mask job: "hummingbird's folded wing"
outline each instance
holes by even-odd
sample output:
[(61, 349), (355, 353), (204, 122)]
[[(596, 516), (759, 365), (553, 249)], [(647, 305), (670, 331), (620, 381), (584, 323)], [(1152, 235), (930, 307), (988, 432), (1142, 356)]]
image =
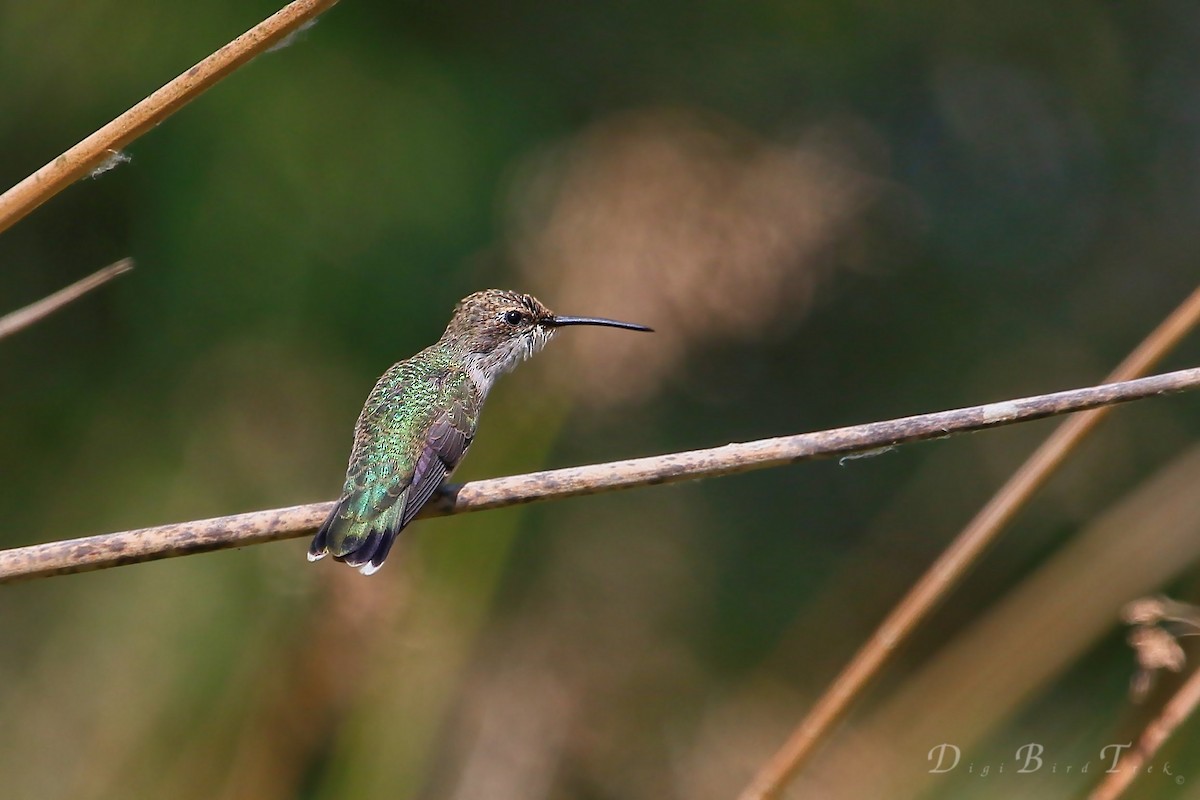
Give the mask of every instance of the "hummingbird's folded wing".
[[(454, 470), (471, 443), (480, 400), (471, 385), (446, 373), (427, 383), (438, 386), (437, 395), (418, 405), (402, 393), (391, 393), (389, 402), (368, 406), (370, 413), (365, 412), (348, 471), (345, 493), (313, 540), (309, 558), (319, 558), (327, 552), (368, 574), (377, 570), (386, 558), (398, 534), (413, 519), (448, 474)], [(419, 420), (424, 413), (427, 421)]]
[(401, 522), (402, 527), (408, 524), (417, 514), (444, 480), (457, 466), (472, 441), (473, 421), (460, 402), (453, 402), (450, 408), (432, 423), (427, 434), (426, 443), (415, 468)]

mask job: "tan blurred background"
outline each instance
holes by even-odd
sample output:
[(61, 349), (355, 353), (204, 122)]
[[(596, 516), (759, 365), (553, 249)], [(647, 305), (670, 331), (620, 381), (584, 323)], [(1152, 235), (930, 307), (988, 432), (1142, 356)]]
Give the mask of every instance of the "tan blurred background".
[[(745, 441), (1093, 383), (1194, 287), (1200, 229), (1200, 9), (1181, 2), (854, 3), (391, 3), (345, 0), (288, 49), (264, 55), (130, 148), (131, 162), (71, 188), (0, 237), (0, 312), (18, 307), (124, 255), (138, 260), (136, 272), (0, 346), (0, 547), (331, 498), (341, 482), (355, 415), (385, 367), (435, 340), (457, 298), (488, 285), (529, 290), (561, 313), (613, 316), (655, 326), (652, 338), (572, 330), (495, 390), (461, 479)], [(0, 593), (0, 793), (3, 798), (457, 798), (463, 800), (732, 798), (906, 588), (1054, 423), (1039, 423), (836, 462), (418, 523), (374, 579), (328, 563), (307, 565), (299, 541), (7, 586)], [(1116, 615), (1123, 602), (1156, 590), (1195, 600), (1200, 529), (1197, 400), (1186, 395), (1123, 407), (1069, 464), (897, 661), (794, 787), (794, 797), (1074, 797), (1097, 778), (1105, 744), (1129, 741), (1174, 684), (1164, 679), (1141, 707), (1127, 697), (1134, 664)], [(157, 86), (275, 9), (271, 3), (0, 2), (0, 184), (11, 185)], [(1159, 758), (1184, 780), (1145, 775), (1136, 797), (1200, 797), (1200, 723), (1188, 723)], [(958, 769), (932, 775), (929, 749), (947, 742), (963, 752)], [(1031, 742), (1043, 747), (1044, 769), (1018, 774), (1016, 749)], [(1200, 348), (1187, 344), (1168, 366), (1194, 365)]]

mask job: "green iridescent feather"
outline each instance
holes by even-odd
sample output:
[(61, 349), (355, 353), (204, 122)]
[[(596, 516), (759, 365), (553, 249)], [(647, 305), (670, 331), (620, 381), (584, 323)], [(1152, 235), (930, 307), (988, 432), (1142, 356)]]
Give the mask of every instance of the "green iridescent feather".
[(497, 377), (542, 348), (557, 328), (572, 325), (594, 325), (649, 331), (647, 327), (603, 318), (557, 316), (531, 295), (491, 288), (471, 295), (459, 302), (444, 333), (434, 345), (391, 367), (376, 383), (359, 418), (343, 494), (312, 542), (308, 558), (315, 561), (328, 554), (371, 575), (382, 565), (397, 535), (410, 522), (463, 457), (474, 436), (482, 403)]
[(355, 439), (343, 491), (337, 506), (315, 537), (309, 555), (316, 558), (328, 551), (336, 559), (371, 573), (383, 563), (398, 533), (408, 524), (448, 474), (457, 466), (475, 434), (482, 397), (465, 369), (444, 349), (435, 345), (391, 367), (378, 381), (367, 400), (355, 428)]

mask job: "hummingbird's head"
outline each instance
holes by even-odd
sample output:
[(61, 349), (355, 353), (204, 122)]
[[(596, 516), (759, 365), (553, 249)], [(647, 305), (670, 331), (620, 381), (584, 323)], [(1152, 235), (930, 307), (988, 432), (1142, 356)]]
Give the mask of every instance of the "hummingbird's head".
[(462, 354), (477, 385), (486, 392), (498, 375), (510, 370), (545, 346), (557, 328), (572, 325), (596, 325), (650, 332), (648, 327), (601, 318), (557, 316), (532, 295), (507, 290), (489, 289), (471, 294), (458, 303), (442, 340), (453, 344)]

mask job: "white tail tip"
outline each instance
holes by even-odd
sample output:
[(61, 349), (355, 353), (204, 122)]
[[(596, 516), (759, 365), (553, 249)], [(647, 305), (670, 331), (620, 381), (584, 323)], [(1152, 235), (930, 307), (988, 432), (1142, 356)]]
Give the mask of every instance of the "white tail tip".
[(319, 560), (325, 557), (327, 551), (322, 551), (318, 553), (308, 552), (307, 555), (307, 560), (310, 562), (314, 562)]

